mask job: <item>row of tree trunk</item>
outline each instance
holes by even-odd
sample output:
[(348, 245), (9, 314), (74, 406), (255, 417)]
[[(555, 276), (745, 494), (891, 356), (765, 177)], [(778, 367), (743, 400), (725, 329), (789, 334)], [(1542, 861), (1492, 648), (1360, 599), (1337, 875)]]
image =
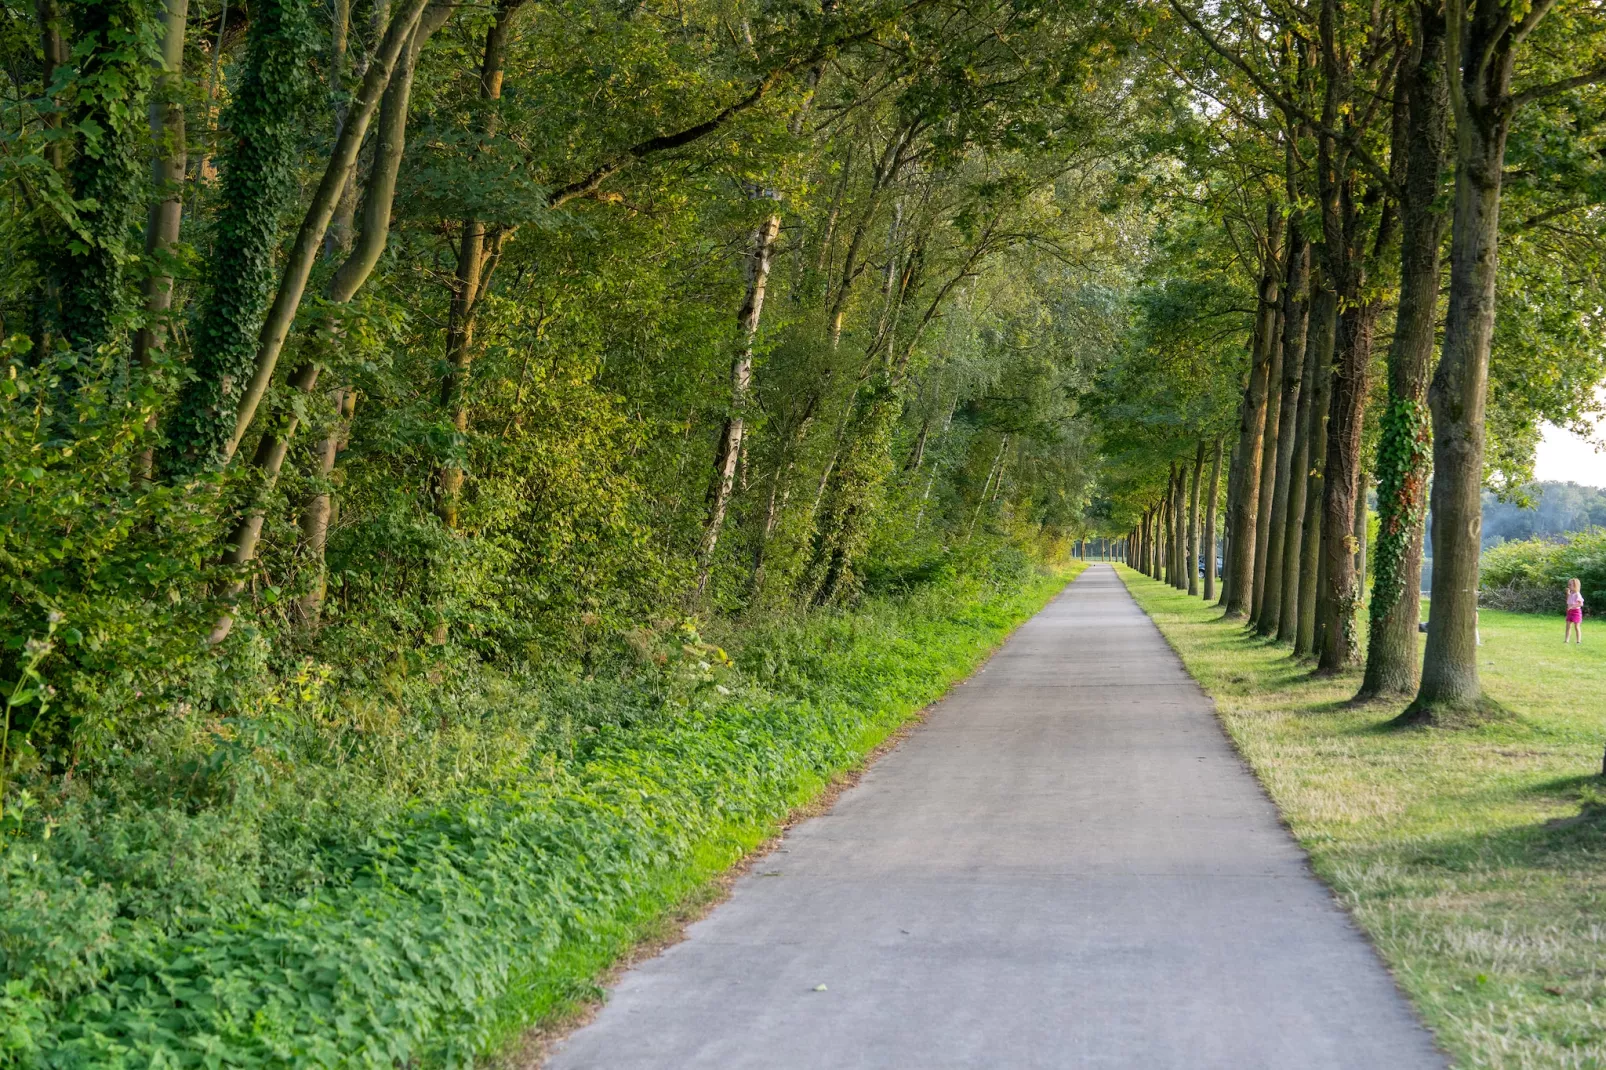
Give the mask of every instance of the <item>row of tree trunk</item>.
[[(1191, 595), (1214, 599), (1217, 585), (1216, 560), (1218, 501), (1223, 449), (1220, 437), (1213, 442), (1197, 441), (1192, 461), (1172, 462), (1165, 490), (1143, 513), (1137, 525), (1122, 538), (1126, 564)], [(1205, 476), (1207, 455), (1212, 459)]]

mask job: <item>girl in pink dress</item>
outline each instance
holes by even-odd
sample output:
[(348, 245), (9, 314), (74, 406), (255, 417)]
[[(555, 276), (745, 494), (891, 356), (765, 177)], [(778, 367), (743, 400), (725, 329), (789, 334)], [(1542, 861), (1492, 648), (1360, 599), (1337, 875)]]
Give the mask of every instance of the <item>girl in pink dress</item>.
[(1564, 636), (1564, 644), (1571, 640), (1581, 644), (1581, 623), (1584, 601), (1580, 591), (1581, 586), (1579, 578), (1573, 578), (1567, 583), (1566, 622)]

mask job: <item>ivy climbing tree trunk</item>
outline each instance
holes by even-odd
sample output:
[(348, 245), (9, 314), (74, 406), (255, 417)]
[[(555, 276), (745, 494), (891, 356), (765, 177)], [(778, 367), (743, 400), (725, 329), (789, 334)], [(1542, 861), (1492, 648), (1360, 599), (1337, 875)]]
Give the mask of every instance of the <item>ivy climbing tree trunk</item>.
[(72, 191), (78, 203), (79, 237), (66, 243), (58, 255), (61, 333), (82, 358), (64, 378), (63, 387), (71, 389), (90, 363), (115, 362), (127, 355), (127, 317), (130, 311), (124, 267), (133, 258), (130, 240), (143, 189), (139, 174), (137, 105), (145, 100), (155, 72), (149, 56), (137, 43), (148, 39), (146, 6), (134, 0), (86, 0), (71, 6), (77, 63), (70, 113), (76, 150), (67, 167)]
[(195, 474), (229, 459), (244, 385), (254, 367), (259, 333), (273, 291), (274, 261), (281, 221), (297, 196), (297, 165), (307, 110), (316, 90), (312, 72), (318, 38), (310, 0), (269, 0), (253, 9), (245, 61), (224, 119), (230, 145), (221, 162), (221, 204), (214, 230), (215, 247), (209, 260), (211, 283), (203, 298), (195, 327), (189, 379), (181, 389), (168, 425), (162, 468), (175, 479)]
[[(187, 164), (185, 113), (183, 103), (183, 58), (189, 0), (166, 0), (163, 9), (160, 64), (148, 110), (148, 120), (153, 146), (152, 177), (156, 198), (150, 206), (145, 235), (145, 254), (151, 265), (144, 289), (144, 309), (147, 320), (135, 335), (134, 363), (147, 371), (164, 347), (171, 329), (165, 321), (171, 309), (174, 288), (173, 249), (179, 239)], [(154, 466), (154, 446), (143, 448), (135, 463), (137, 479), (149, 480)], [(158, 419), (154, 395), (150, 400), (146, 431), (154, 431)]]
[[(419, 13), (402, 12), (411, 23), (398, 49), (385, 66), (392, 74), (379, 89), (380, 99), (390, 106), (382, 112), (374, 163), (365, 190), (363, 232), (355, 248), (332, 277), (326, 298), (334, 308), (349, 303), (370, 275), (386, 245), (397, 174), (402, 156), (411, 84), (417, 56), (427, 36), (442, 24), (453, 8), (443, 3), (431, 9), (436, 17), (420, 26)], [(265, 516), (267, 498), (276, 483), (301, 419), (297, 404), (284, 405), (259, 438), (250, 463), (257, 473), (254, 499), (235, 526), (223, 561), (238, 570), (255, 558)], [(293, 392), (304, 397), (314, 392), (324, 363), (330, 358), (338, 327), (327, 318), (315, 333), (310, 358), (294, 370), (288, 383)], [(329, 503), (324, 490), (314, 505), (322, 514), (303, 518), (303, 537), (308, 523), (316, 524), (316, 575), (311, 579), (316, 593), (309, 605), (304, 599), (301, 611), (315, 614), (322, 601), (322, 551), (327, 529)], [(222, 642), (233, 628), (233, 603), (241, 591), (243, 580), (237, 580), (224, 597), (225, 606), (208, 639), (213, 644)], [(311, 256), (321, 247), (330, 213), (326, 211), (314, 233), (304, 223), (295, 251)], [(357, 121), (364, 127), (374, 108), (355, 109), (342, 131), (330, 169), (342, 160), (339, 145)], [(331, 209), (339, 190), (327, 169), (319, 193), (329, 195), (324, 206)], [(342, 390), (334, 397), (336, 412), (330, 417), (338, 423), (352, 397)], [(262, 337), (268, 340), (273, 326), (271, 315)], [(320, 482), (328, 477), (318, 454)], [(385, 41), (397, 29), (393, 22)], [(370, 77), (380, 60), (369, 66)]]
[(1431, 465), (1432, 434), (1425, 402), (1433, 352), (1444, 216), (1438, 202), (1448, 137), (1447, 28), (1441, 2), (1414, 3), (1411, 49), (1402, 76), (1407, 107), (1406, 164), (1400, 207), (1402, 231), (1400, 293), (1395, 329), (1388, 356), (1388, 400), (1382, 423), (1377, 462), (1379, 531), (1376, 550), (1365, 675), (1358, 697), (1413, 694), (1418, 685), (1418, 631), (1426, 487)]

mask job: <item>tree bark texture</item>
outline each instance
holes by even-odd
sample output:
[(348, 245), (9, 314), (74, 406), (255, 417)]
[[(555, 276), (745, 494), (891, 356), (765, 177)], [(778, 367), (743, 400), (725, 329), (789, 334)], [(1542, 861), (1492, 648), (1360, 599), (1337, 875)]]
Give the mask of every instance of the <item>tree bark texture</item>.
[(778, 213), (772, 213), (754, 230), (749, 243), (744, 300), (737, 317), (739, 342), (731, 370), (730, 391), (731, 412), (724, 421), (716, 454), (704, 533), (697, 552), (700, 590), (706, 588), (712, 567), (712, 560), (733, 490), (737, 465), (743, 443), (755, 345), (760, 324), (774, 246), (782, 222)]
[(1403, 77), (1407, 114), (1407, 155), (1400, 211), (1402, 228), (1400, 297), (1394, 334), (1388, 356), (1388, 405), (1383, 417), (1377, 462), (1379, 523), (1366, 666), (1360, 697), (1412, 694), (1419, 685), (1418, 632), (1426, 489), (1431, 467), (1432, 433), (1426, 398), (1434, 344), (1444, 217), (1438, 202), (1447, 147), (1449, 107), (1445, 16), (1437, 4), (1414, 4), (1413, 42)]
[(1197, 596), (1200, 592), (1199, 566), (1200, 548), (1200, 486), (1205, 457), (1205, 442), (1201, 439), (1197, 445), (1192, 474), (1188, 515), (1187, 554), (1187, 594)]
[(1173, 499), (1173, 524), (1174, 568), (1173, 586), (1184, 592), (1187, 586), (1186, 570), (1187, 530), (1186, 488), (1188, 481), (1188, 466), (1184, 464), (1179, 467)]
[[(374, 163), (364, 193), (362, 233), (354, 249), (331, 277), (326, 297), (330, 305), (347, 305), (372, 273), (387, 243), (398, 172), (403, 155), (411, 86), (419, 53), (427, 37), (442, 25), (453, 9), (442, 3), (431, 8), (429, 19), (416, 23), (392, 66), (392, 76), (384, 87)], [(322, 603), (324, 584), (322, 565), (331, 507), (327, 482), (334, 468), (355, 394), (342, 388), (331, 394), (330, 430), (314, 451), (319, 488), (303, 506), (301, 522), (303, 545), (313, 553), (312, 566), (316, 573), (298, 607), (304, 619), (315, 620)], [(260, 437), (250, 463), (260, 474), (256, 499), (232, 531), (224, 562), (237, 568), (254, 560), (263, 526), (267, 495), (275, 485), (301, 420), (291, 404)], [(312, 395), (338, 332), (334, 324), (321, 323), (310, 347), (314, 355), (291, 374), (288, 385), (299, 395)], [(221, 642), (232, 630), (232, 608), (221, 615), (208, 638), (212, 645)], [(237, 579), (224, 598), (231, 607), (244, 582)]]
[[(1266, 413), (1261, 443), (1260, 480), (1255, 503), (1255, 532), (1254, 571), (1251, 591), (1250, 624), (1257, 623), (1263, 602), (1275, 485), (1279, 433), (1283, 354), (1282, 332), (1285, 304), (1281, 299), (1273, 323), (1272, 353), (1268, 366)], [(1290, 253), (1293, 238), (1290, 233)]]
[(1299, 415), (1309, 315), (1309, 269), (1310, 249), (1297, 227), (1290, 227), (1288, 274), (1284, 290), (1281, 374), (1277, 446), (1274, 462), (1274, 481), (1265, 557), (1265, 570), (1257, 616), (1258, 634), (1269, 637), (1278, 634), (1282, 617), (1285, 553), (1295, 445), (1300, 433)]
[(185, 119), (182, 96), (183, 60), (188, 0), (166, 0), (163, 10), (161, 54), (161, 72), (156, 79), (148, 109), (148, 121), (155, 149), (151, 173), (157, 198), (149, 208), (144, 248), (154, 267), (145, 284), (145, 310), (150, 320), (136, 335), (134, 353), (137, 364), (148, 364), (151, 354), (162, 346), (167, 326), (159, 322), (171, 307), (174, 281), (170, 262), (171, 250), (179, 237), (187, 161)]
[(1238, 453), (1237, 436), (1234, 436), (1234, 445), (1230, 457), (1222, 513), (1224, 520), (1221, 526), (1221, 541), (1222, 545), (1221, 570), (1219, 575), (1217, 605), (1224, 607), (1229, 596), (1231, 555), (1231, 521), (1234, 514), (1234, 507), (1237, 483), (1241, 475)]
[(1510, 9), (1492, 0), (1474, 0), (1462, 25), (1459, 85), (1454, 93), (1456, 146), (1450, 281), (1443, 351), (1428, 393), (1433, 425), (1432, 536), (1433, 560), (1430, 619), (1420, 688), (1413, 706), (1419, 710), (1475, 707), (1483, 698), (1475, 659), (1487, 377), (1495, 312), (1500, 203), (1506, 142), (1514, 106), (1509, 89), (1520, 26), (1513, 26)]
[(1285, 532), (1283, 546), (1282, 579), (1277, 636), (1279, 641), (1293, 643), (1297, 638), (1300, 609), (1304, 526), (1311, 467), (1310, 459), (1311, 413), (1319, 345), (1317, 335), (1321, 328), (1313, 309), (1314, 300), (1308, 299), (1301, 388), (1297, 399), (1296, 434), (1289, 468), (1290, 474), (1285, 515)]
[(1365, 302), (1343, 310), (1339, 315), (1328, 427), (1323, 482), (1323, 527), (1322, 552), (1325, 560), (1328, 612), (1323, 622), (1326, 631), (1320, 651), (1319, 669), (1334, 671), (1354, 665), (1359, 659), (1357, 617), (1362, 595), (1356, 582), (1353, 527), (1359, 487), (1361, 437), (1376, 310), (1375, 303)]
[(1313, 291), (1311, 314), (1313, 324), (1310, 342), (1315, 348), (1307, 437), (1309, 444), (1309, 468), (1307, 474), (1306, 505), (1302, 529), (1298, 621), (1295, 644), (1295, 655), (1315, 654), (1319, 568), (1323, 519), (1323, 492), (1330, 385), (1337, 316), (1336, 294), (1325, 284)]
[(1275, 250), (1281, 245), (1281, 216), (1273, 212), (1268, 222), (1266, 263), (1260, 285), (1257, 321), (1249, 379), (1241, 409), (1238, 448), (1235, 456), (1238, 478), (1229, 499), (1229, 550), (1230, 556), (1226, 616), (1246, 617), (1252, 607), (1256, 516), (1261, 478), (1262, 441), (1265, 429), (1270, 367), (1274, 349), (1273, 338), (1279, 287), (1279, 269)]
[[(144, 252), (153, 265), (144, 287), (144, 308), (147, 320), (134, 337), (134, 363), (148, 370), (155, 354), (164, 347), (169, 328), (164, 321), (172, 306), (174, 279), (171, 261), (172, 251), (180, 236), (184, 183), (187, 171), (186, 129), (183, 102), (183, 57), (187, 20), (188, 0), (166, 0), (163, 10), (160, 68), (148, 108), (148, 121), (153, 143), (152, 178), (157, 197), (148, 210)], [(149, 481), (154, 469), (154, 446), (146, 446), (135, 459), (136, 478)], [(155, 430), (159, 418), (154, 406), (145, 423), (147, 432)]]
[(1215, 597), (1216, 575), (1217, 501), (1223, 455), (1223, 444), (1219, 435), (1214, 443), (1213, 458), (1207, 494), (1204, 535), (1205, 568), (1203, 590), (1203, 598), (1207, 603)]

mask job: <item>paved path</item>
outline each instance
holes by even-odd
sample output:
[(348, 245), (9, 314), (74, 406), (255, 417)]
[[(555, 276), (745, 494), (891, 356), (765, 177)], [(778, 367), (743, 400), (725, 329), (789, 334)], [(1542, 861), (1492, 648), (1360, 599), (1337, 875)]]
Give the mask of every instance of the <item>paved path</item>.
[(1095, 565), (1028, 624), (826, 814), (794, 829), (683, 942), (627, 973), (595, 1021), (571, 1037), (549, 1064), (550, 1070), (1022, 1070), (1026, 1068), (1356, 1068), (1394, 1070), (1445, 1065), (1373, 951), (1320, 884), (1215, 721), (1207, 700), (1109, 566)]

